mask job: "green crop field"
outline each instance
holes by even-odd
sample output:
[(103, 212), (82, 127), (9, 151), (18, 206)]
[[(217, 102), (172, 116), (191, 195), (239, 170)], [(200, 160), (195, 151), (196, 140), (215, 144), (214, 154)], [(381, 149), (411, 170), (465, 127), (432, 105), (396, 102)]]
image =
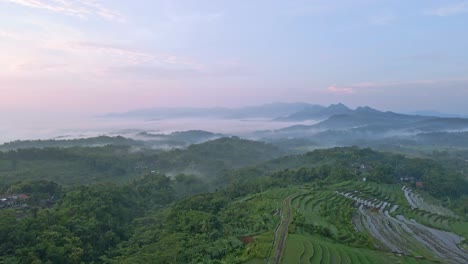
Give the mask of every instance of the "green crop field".
[[(294, 216), (283, 255), (282, 263), (422, 263), (436, 261), (437, 257), (426, 245), (422, 238), (415, 238), (412, 229), (416, 232), (432, 232), (430, 228), (454, 232), (463, 235), (467, 223), (457, 218), (438, 214), (418, 209), (411, 209), (399, 185), (380, 184), (361, 182), (345, 182), (339, 184), (309, 189), (304, 193), (295, 197), (291, 203)], [(391, 214), (414, 219), (425, 226), (412, 227), (411, 222), (400, 222), (388, 212), (396, 204), (396, 210)], [(363, 228), (363, 230), (358, 231), (353, 221), (356, 217), (361, 219), (363, 226), (370, 225), (378, 225), (376, 230)], [(391, 244), (395, 242), (409, 248), (407, 252), (395, 253), (399, 251), (398, 247), (392, 250)], [(364, 206), (367, 216), (361, 215), (359, 207), (359, 201), (370, 206)], [(439, 241), (442, 246), (451, 247), (443, 241)], [(386, 227), (386, 222), (393, 224), (391, 228)]]
[(287, 243), (282, 261), (282, 263), (341, 263), (345, 264), (354, 263), (367, 263), (371, 264), (376, 263), (398, 263), (399, 261), (403, 263), (424, 263), (424, 261), (414, 259), (406, 257), (399, 257), (390, 253), (386, 253), (365, 249), (354, 248), (334, 243), (320, 236), (303, 233), (301, 234), (290, 234), (288, 237)]

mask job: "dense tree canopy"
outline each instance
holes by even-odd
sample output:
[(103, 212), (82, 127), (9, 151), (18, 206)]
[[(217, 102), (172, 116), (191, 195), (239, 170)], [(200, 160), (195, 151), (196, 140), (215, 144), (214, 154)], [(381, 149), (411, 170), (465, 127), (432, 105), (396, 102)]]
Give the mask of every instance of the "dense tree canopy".
[[(466, 211), (468, 184), (463, 172), (430, 159), (412, 158), (353, 147), (318, 150), (306, 154), (275, 158), (278, 154), (271, 145), (230, 138), (194, 146), (184, 150), (174, 150), (162, 153), (145, 150), (133, 152), (126, 147), (109, 146), (97, 148), (29, 149), (0, 153), (0, 175), (17, 175), (21, 181), (13, 182), (13, 178), (3, 181), (1, 189), (4, 195), (24, 193), (28, 195), (28, 199), (11, 207), (0, 209), (0, 263), (145, 263), (156, 259), (160, 263), (238, 263), (253, 258), (262, 258), (268, 251), (268, 235), (278, 222), (278, 198), (270, 197), (268, 193), (289, 188), (300, 193), (300, 187), (307, 186), (318, 189), (341, 182), (361, 182), (363, 178), (379, 184), (400, 184), (401, 177), (411, 177), (424, 182), (424, 191), (434, 197), (446, 201), (446, 205), (462, 214)], [(341, 233), (335, 233), (324, 227), (301, 222), (301, 215), (294, 216), (297, 226), (341, 243), (361, 247), (370, 247), (368, 240), (349, 226), (349, 221), (338, 220), (351, 217), (352, 211), (329, 207), (319, 208), (322, 215), (340, 215), (344, 217), (327, 220), (344, 229)], [(186, 169), (195, 168), (205, 172), (196, 175), (179, 172), (167, 176), (152, 169), (158, 167), (163, 173), (174, 170), (179, 166)], [(244, 244), (242, 238), (257, 234), (256, 242)], [(58, 180), (66, 185), (40, 179)], [(127, 175), (117, 182), (113, 177)], [(270, 152), (262, 158), (254, 157)]]

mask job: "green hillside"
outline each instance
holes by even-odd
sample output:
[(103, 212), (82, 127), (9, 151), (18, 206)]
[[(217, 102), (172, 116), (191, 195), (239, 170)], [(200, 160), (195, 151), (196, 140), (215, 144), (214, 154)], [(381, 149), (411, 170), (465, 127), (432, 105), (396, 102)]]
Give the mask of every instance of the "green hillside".
[[(127, 161), (166, 160), (167, 168), (174, 169), (192, 160), (201, 168), (207, 168), (205, 175), (217, 181), (205, 181), (196, 176), (180, 174), (172, 177), (150, 172), (143, 177), (124, 177), (119, 183), (100, 183), (100, 179), (84, 186), (77, 184), (62, 186), (52, 182), (40, 181), (33, 175), (23, 174), (24, 182), (3, 183), (3, 198), (18, 194), (24, 195), (0, 208), (0, 263), (164, 263), (431, 263), (435, 262), (464, 263), (467, 257), (467, 184), (464, 175), (433, 160), (415, 159), (358, 148), (337, 148), (263, 161), (261, 157), (276, 156), (275, 148), (267, 144), (231, 138), (227, 138), (168, 152), (132, 152), (123, 147), (84, 148), (28, 150), (3, 154), (5, 166), (13, 164), (5, 162), (15, 153), (21, 157), (17, 169), (28, 160), (38, 168), (44, 153), (48, 153), (48, 158), (57, 160), (56, 174), (68, 182), (76, 173), (62, 174), (64, 169), (86, 164), (81, 157), (92, 157), (91, 161), (105, 159), (120, 165), (117, 156)], [(417, 189), (414, 181), (401, 181), (402, 174), (424, 182), (424, 189)], [(224, 162), (222, 168), (211, 165)], [(60, 163), (63, 158), (71, 163)]]

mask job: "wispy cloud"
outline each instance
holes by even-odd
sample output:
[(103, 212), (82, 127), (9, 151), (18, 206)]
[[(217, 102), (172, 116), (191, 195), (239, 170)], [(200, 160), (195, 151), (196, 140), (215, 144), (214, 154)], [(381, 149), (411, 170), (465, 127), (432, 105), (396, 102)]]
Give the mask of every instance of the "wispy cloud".
[(36, 71), (48, 71), (61, 70), (66, 67), (69, 67), (70, 65), (63, 63), (45, 62), (34, 60), (30, 60), (28, 61), (21, 61), (13, 65), (14, 70), (19, 71), (25, 72)]
[(384, 14), (372, 16), (369, 19), (369, 21), (372, 25), (381, 26), (389, 25), (392, 22), (396, 20), (396, 16), (392, 14), (388, 13), (387, 13), (385, 14)]
[(447, 88), (454, 84), (461, 84), (468, 85), (468, 78), (459, 78), (457, 79), (449, 79), (431, 80), (429, 79), (425, 80), (403, 81), (395, 81), (373, 82), (362, 82), (341, 86), (333, 85), (328, 87), (327, 90), (332, 93), (339, 94), (349, 94), (358, 93), (366, 91), (377, 91), (392, 88), (399, 88), (397, 87), (406, 88), (431, 87), (442, 87)]
[(456, 15), (464, 13), (468, 13), (468, 1), (463, 1), (455, 3), (448, 5), (426, 10), (423, 12), (428, 15), (440, 16), (444, 17), (445, 16), (449, 16)]
[[(114, 69), (124, 69), (140, 71), (143, 69), (157, 69), (155, 71), (167, 73), (182, 72), (201, 72), (205, 70), (207, 66), (189, 58), (172, 54), (159, 52), (145, 51), (130, 47), (121, 46), (110, 43), (85, 41), (75, 41), (64, 39), (54, 39), (49, 41), (42, 40), (34, 54), (41, 54), (43, 50), (51, 51), (56, 54), (60, 54), (60, 56), (37, 56), (37, 58), (17, 58), (9, 63), (11, 70), (16, 74), (21, 74), (44, 73), (53, 71), (76, 72), (92, 72), (99, 75), (106, 74), (106, 75), (113, 74), (121, 77), (123, 72)], [(7, 38), (12, 38), (10, 33), (0, 31), (0, 40), (3, 36)], [(15, 41), (22, 36), (14, 36)], [(23, 38), (27, 41), (32, 41), (32, 39)], [(64, 61), (67, 61), (66, 66)]]
[(67, 41), (65, 42), (61, 42), (49, 43), (48, 47), (52, 49), (62, 50), (68, 52), (82, 52), (90, 54), (91, 53), (97, 53), (101, 55), (105, 55), (123, 58), (126, 58), (130, 64), (139, 64), (147, 62), (152, 61), (157, 57), (149, 53), (130, 48), (120, 47), (108, 44), (102, 43), (93, 42), (77, 41)]
[[(134, 72), (146, 72), (140, 69), (150, 69), (156, 72), (171, 73), (180, 72), (194, 74), (207, 71), (212, 68), (223, 70), (227, 67), (208, 66), (201, 62), (186, 56), (146, 48), (136, 47), (131, 41), (124, 44), (120, 41), (114, 41), (107, 39), (91, 39), (81, 31), (38, 21), (27, 21), (27, 25), (33, 25), (32, 29), (21, 31), (16, 31), (9, 29), (0, 29), (0, 41), (10, 49), (9, 53), (0, 51), (0, 68), (5, 69), (1, 74), (13, 76), (23, 76), (65, 73), (95, 74), (102, 77), (104, 73), (108, 79), (110, 73), (115, 77), (121, 77), (124, 75), (114, 69), (138, 69)], [(229, 70), (234, 68), (229, 66)]]
[(87, 18), (91, 16), (98, 16), (107, 20), (112, 21), (124, 22), (125, 20), (124, 16), (119, 12), (115, 10), (108, 8), (104, 7), (99, 1), (95, 0), (0, 0), (0, 1), (7, 2), (31, 8), (41, 9), (70, 16), (74, 16), (82, 18)]
[(227, 65), (222, 63), (220, 64), (216, 64), (202, 65), (202, 67), (166, 67), (155, 64), (135, 65), (120, 67), (113, 66), (101, 69), (101, 73), (105, 75), (117, 75), (123, 77), (123, 76), (134, 77), (140, 80), (177, 80), (181, 78), (186, 79), (207, 78), (230, 77), (245, 77), (252, 76), (252, 71), (248, 68), (244, 67), (241, 65)]
[(11, 31), (5, 30), (0, 30), (0, 38), (4, 38), (9, 40), (13, 40), (20, 41), (28, 40), (30, 39), (22, 35)]
[(207, 11), (194, 10), (188, 11), (185, 4), (181, 4), (176, 1), (164, 1), (161, 7), (163, 11), (164, 15), (170, 22), (177, 23), (189, 23), (208, 22), (212, 22), (219, 19), (223, 17), (223, 13), (215, 11), (205, 12)]
[(92, 42), (66, 42), (62, 43), (54, 43), (56, 44), (55, 48), (67, 51), (71, 51), (91, 53), (91, 52), (101, 54), (101, 55), (122, 58), (130, 65), (145, 65), (149, 64), (169, 67), (170, 66), (195, 69), (203, 68), (203, 65), (192, 60), (171, 54), (161, 53), (154, 53), (142, 51), (135, 49), (117, 46), (109, 44)]
[(222, 17), (222, 13), (215, 13), (199, 14), (201, 13), (186, 14), (182, 15), (182, 14), (171, 13), (167, 13), (167, 17), (173, 22), (185, 22), (189, 23), (198, 22), (211, 22), (216, 20)]
[(407, 81), (399, 81), (377, 82), (365, 82), (357, 83), (349, 86), (356, 89), (359, 88), (376, 88), (383, 87), (406, 86), (413, 86), (438, 85), (442, 85), (450, 83), (461, 82), (468, 82), (468, 79), (464, 78), (460, 78), (456, 79), (446, 79), (434, 80), (434, 79)]
[(406, 56), (401, 57), (400, 59), (404, 61), (411, 61), (423, 63), (441, 61), (446, 60), (450, 58), (450, 56), (446, 54), (438, 52), (425, 52), (421, 53), (418, 53)]
[(339, 87), (335, 85), (332, 85), (327, 88), (327, 89), (329, 92), (337, 94), (351, 94), (355, 93), (355, 90), (353, 88), (349, 87)]

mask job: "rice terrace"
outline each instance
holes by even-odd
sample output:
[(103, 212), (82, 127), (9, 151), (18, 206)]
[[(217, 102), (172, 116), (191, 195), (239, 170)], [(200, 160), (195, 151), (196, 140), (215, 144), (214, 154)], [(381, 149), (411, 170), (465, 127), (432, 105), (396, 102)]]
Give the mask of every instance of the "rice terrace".
[[(276, 252), (267, 258), (267, 263), (434, 263), (441, 262), (462, 264), (467, 262), (466, 244), (461, 244), (468, 232), (468, 223), (444, 207), (426, 202), (405, 185), (378, 184), (367, 182), (346, 182), (319, 188), (306, 186), (299, 190), (298, 194), (290, 195), (284, 198), (280, 216), (279, 233), (275, 232)], [(368, 250), (370, 244), (375, 244), (377, 250)], [(282, 233), (287, 229), (288, 233)]]

